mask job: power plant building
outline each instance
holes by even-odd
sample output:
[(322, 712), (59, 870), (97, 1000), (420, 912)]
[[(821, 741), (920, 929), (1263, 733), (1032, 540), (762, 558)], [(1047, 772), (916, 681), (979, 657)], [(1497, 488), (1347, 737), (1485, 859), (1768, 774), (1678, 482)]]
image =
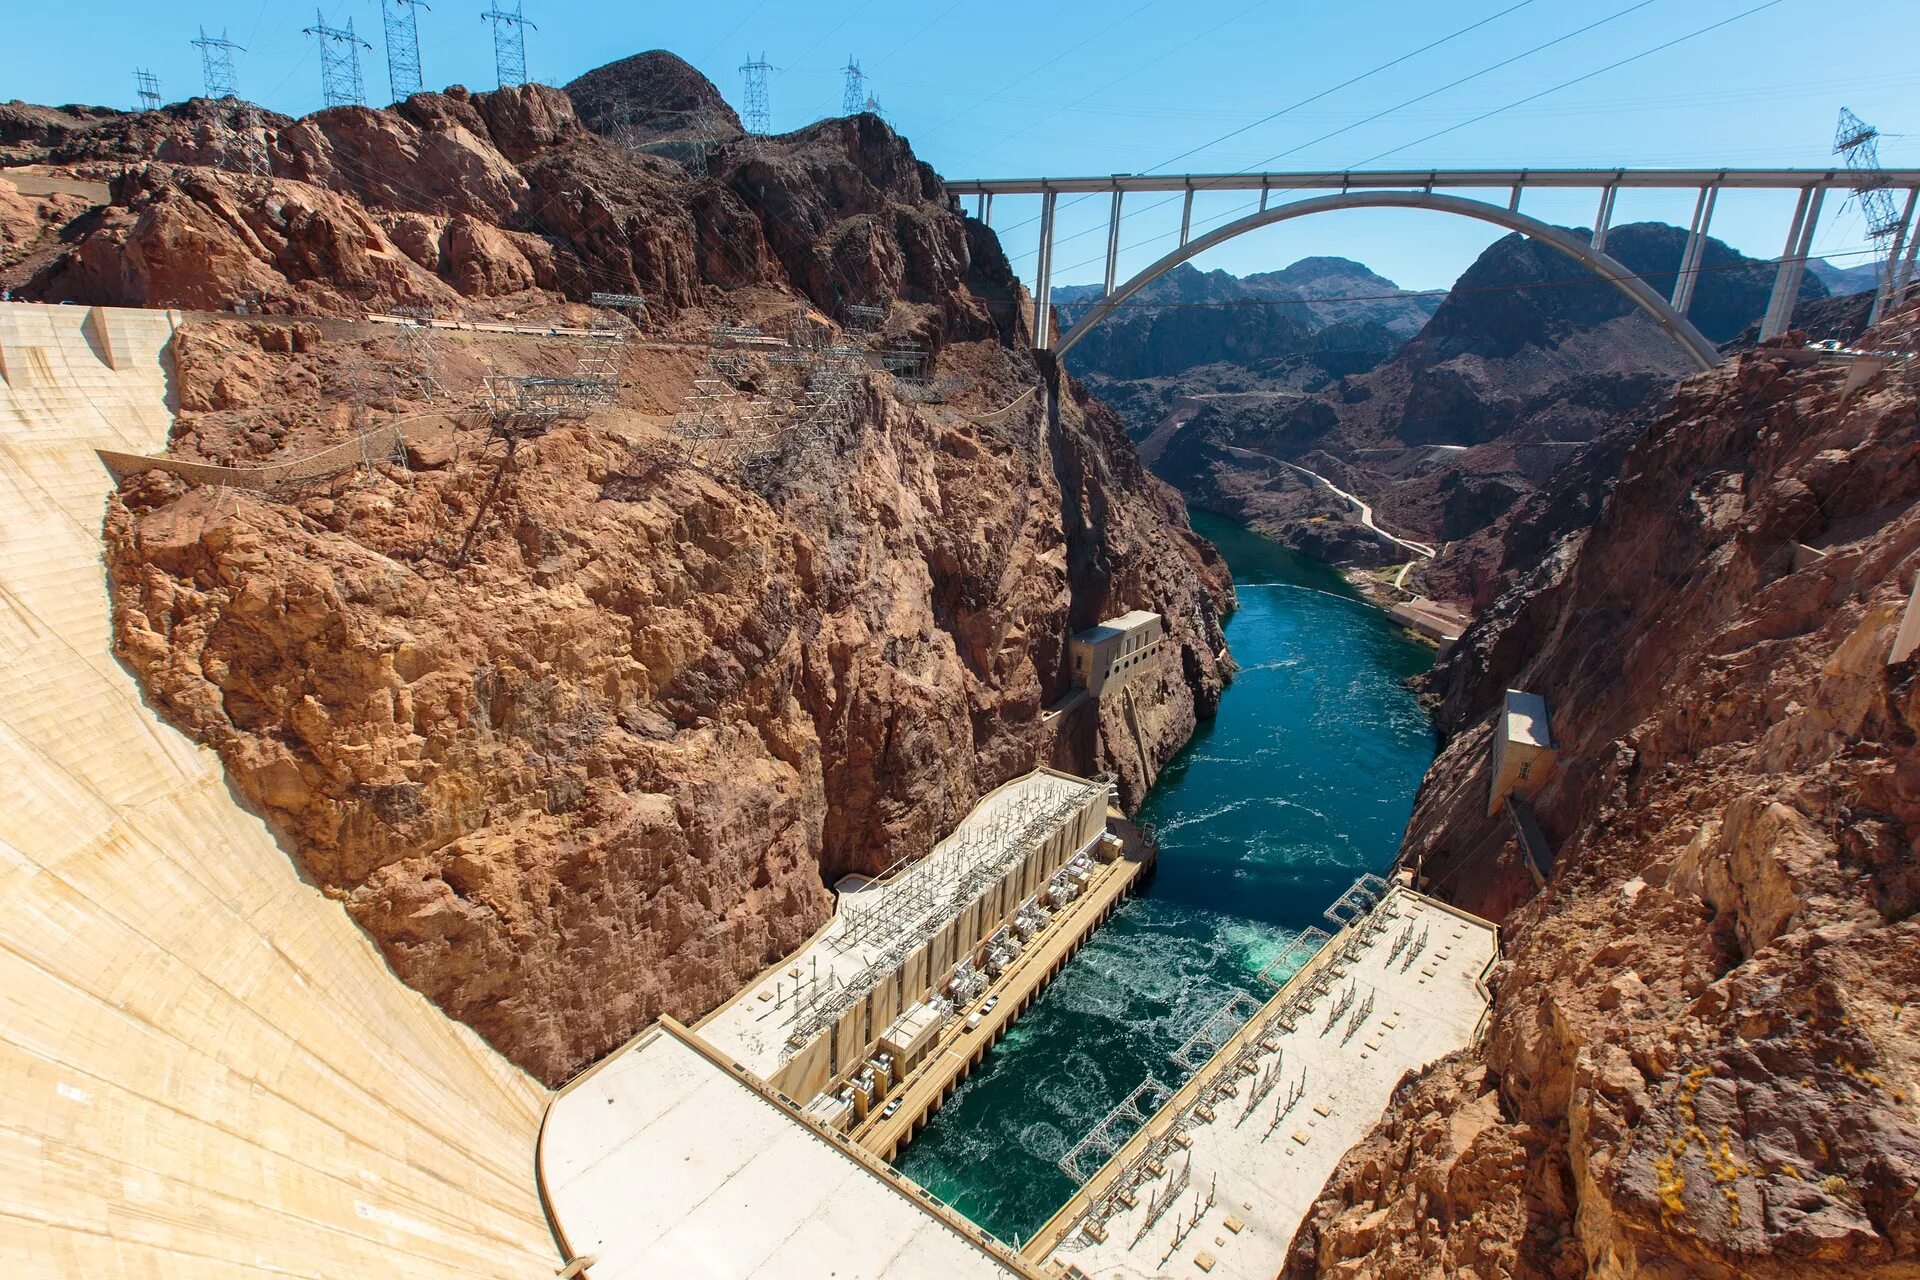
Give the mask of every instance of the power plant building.
[(834, 917), (805, 947), (769, 970), (693, 1028), (698, 1037), (830, 1127), (843, 1129), (857, 1122), (921, 1060), (956, 1007), (965, 1005), (1018, 955), (1029, 938), (1086, 882), (1094, 858), (1111, 854), (1105, 830), (1110, 784), (1042, 769), (1007, 783), (987, 795), (929, 855), (875, 878), (849, 877), (841, 883)]
[(1540, 695), (1508, 689), (1502, 709), (1496, 715), (1491, 751), (1491, 778), (1488, 816), (1497, 815), (1510, 795), (1530, 798), (1544, 785), (1556, 766), (1557, 750), (1552, 738), (1548, 705)]
[(1159, 613), (1135, 610), (1073, 635), (1069, 645), (1074, 683), (1097, 697), (1110, 680), (1121, 679), (1156, 654), (1165, 640), (1164, 620)]

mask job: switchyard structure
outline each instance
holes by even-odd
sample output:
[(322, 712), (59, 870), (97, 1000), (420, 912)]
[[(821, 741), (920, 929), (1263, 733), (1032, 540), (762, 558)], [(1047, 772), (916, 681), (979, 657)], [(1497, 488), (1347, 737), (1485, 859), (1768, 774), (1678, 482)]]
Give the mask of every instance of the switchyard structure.
[(355, 34), (351, 15), (346, 19), (345, 27), (337, 28), (328, 25), (323, 14), (317, 8), (315, 25), (303, 29), (303, 34), (314, 37), (320, 50), (323, 101), (328, 108), (351, 105), (365, 106), (365, 96), (360, 60), (361, 49), (371, 52), (372, 46)]
[(431, 8), (422, 0), (381, 0), (385, 44), (389, 75), (390, 91), (394, 102), (403, 101), (424, 87), (419, 45), (417, 10)]
[(1060, 1165), (1080, 1190), (1022, 1249), (1026, 1260), (1053, 1275), (1207, 1274), (1242, 1280), (1265, 1280), (1280, 1270), (1294, 1232), (1339, 1159), (1376, 1119), (1405, 1074), (1473, 1041), (1484, 1025), (1491, 1000), (1484, 979), (1499, 955), (1497, 927), (1406, 888), (1365, 874), (1326, 913), (1340, 931), (1308, 930), (1283, 949), (1269, 970), (1293, 966), (1264, 1004), (1238, 992), (1169, 1057), (1179, 1086), (1171, 1090), (1153, 1074), (1070, 1150)]
[(497, 2), (481, 15), (492, 27), (497, 83), (501, 88), (528, 83), (525, 32), (529, 29), (538, 30), (537, 26), (524, 17), (523, 0), (515, 0), (514, 8), (508, 12)]
[(150, 111), (157, 110), (162, 104), (162, 100), (157, 77), (150, 69), (137, 69), (134, 74), (136, 80), (137, 94), (141, 110)]

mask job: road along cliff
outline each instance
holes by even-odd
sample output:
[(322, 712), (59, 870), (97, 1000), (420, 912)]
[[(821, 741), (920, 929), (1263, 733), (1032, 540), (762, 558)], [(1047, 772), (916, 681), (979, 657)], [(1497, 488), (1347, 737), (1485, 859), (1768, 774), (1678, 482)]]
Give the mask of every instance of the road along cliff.
[[(10, 279), (34, 297), (202, 309), (175, 340), (173, 462), (268, 468), (346, 446), (356, 464), (292, 483), (202, 483), (166, 468), (132, 468), (106, 516), (117, 647), (163, 713), (219, 751), (236, 789), (273, 824), (302, 870), (371, 934), (396, 972), (546, 1082), (563, 1081), (664, 1013), (692, 1021), (825, 922), (835, 879), (926, 851), (987, 789), (1040, 763), (1113, 773), (1132, 804), (1215, 704), (1230, 669), (1218, 621), (1233, 599), (1226, 570), (1103, 407), (1070, 389), (1049, 418), (1021, 292), (991, 232), (953, 211), (935, 175), (875, 116), (829, 121), (782, 138), (744, 139), (697, 72), (656, 53), (595, 73), (581, 90), (607, 134), (585, 127), (566, 92), (538, 86), (418, 95), (386, 112), (344, 107), (238, 134), (231, 104), (196, 102), (141, 115), (59, 111), (0, 126), (8, 157), (111, 183), (112, 198), (10, 256)], [(693, 454), (674, 419), (722, 362), (737, 400), (772, 405), (780, 351), (915, 350), (916, 377), (857, 360), (824, 427), (768, 434), (751, 472)], [(594, 290), (646, 296), (606, 405), (509, 440), (476, 401), (487, 377), (569, 379), (582, 353), (564, 331), (617, 319), (583, 305)], [(1099, 707), (1046, 716), (1070, 691), (1067, 636), (1134, 607), (1163, 613), (1170, 643), (1133, 691), (1152, 704), (1123, 726)], [(512, 321), (522, 332), (416, 332), (360, 319), (399, 306), (466, 322)], [(735, 359), (709, 343), (721, 323), (770, 337)], [(271, 172), (237, 172), (250, 148)], [(689, 141), (685, 114), (712, 117)]]
[[(1433, 890), (1504, 922), (1492, 1017), (1479, 1048), (1404, 1086), (1380, 1126), (1343, 1161), (1293, 1246), (1288, 1276), (1897, 1277), (1920, 1270), (1920, 1127), (1911, 1001), (1920, 973), (1915, 837), (1920, 835), (1920, 681), (1894, 643), (1920, 567), (1920, 428), (1911, 365), (1874, 373), (1781, 343), (1689, 380), (1631, 444), (1594, 520), (1552, 548), (1527, 579), (1495, 601), (1427, 680), (1446, 744), (1423, 785), (1402, 855)], [(1509, 686), (1545, 697), (1560, 763), (1533, 803), (1554, 857), (1543, 891), (1522, 870), (1505, 817), (1487, 816), (1491, 716)], [(1913, 315), (1875, 336), (1883, 345), (1908, 342)]]

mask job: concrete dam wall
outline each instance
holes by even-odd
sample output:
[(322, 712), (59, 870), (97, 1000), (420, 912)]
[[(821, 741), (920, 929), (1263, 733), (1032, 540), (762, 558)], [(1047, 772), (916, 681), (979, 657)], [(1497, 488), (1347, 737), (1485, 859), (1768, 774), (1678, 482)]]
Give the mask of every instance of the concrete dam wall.
[(345, 913), (303, 880), (265, 825), (236, 804), (216, 758), (164, 724), (113, 655), (99, 531), (111, 477), (93, 451), (163, 452), (170, 425), (166, 347), (179, 317), (165, 312), (0, 304), (0, 1274), (11, 1276), (261, 1276), (551, 1277), (558, 1257), (535, 1190), (534, 1147), (546, 1091), (397, 980)]

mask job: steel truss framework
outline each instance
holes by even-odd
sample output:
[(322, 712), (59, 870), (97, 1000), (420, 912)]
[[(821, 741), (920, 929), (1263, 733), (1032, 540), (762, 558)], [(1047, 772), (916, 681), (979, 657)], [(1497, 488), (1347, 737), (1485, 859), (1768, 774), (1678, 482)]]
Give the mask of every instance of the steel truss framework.
[(1174, 1089), (1150, 1074), (1109, 1111), (1071, 1148), (1058, 1159), (1057, 1166), (1077, 1186), (1082, 1185), (1143, 1127), (1151, 1116), (1173, 1096)]

